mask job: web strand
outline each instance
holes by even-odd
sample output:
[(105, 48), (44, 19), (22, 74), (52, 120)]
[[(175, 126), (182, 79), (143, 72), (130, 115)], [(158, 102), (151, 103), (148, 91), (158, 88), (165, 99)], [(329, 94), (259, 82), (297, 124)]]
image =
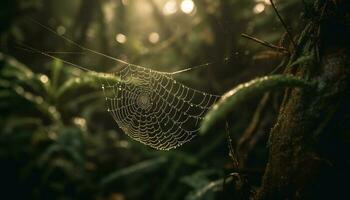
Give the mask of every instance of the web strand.
[[(56, 31), (32, 18), (28, 19), (46, 30), (51, 33), (71, 44), (75, 46), (84, 51), (86, 51), (103, 57), (117, 62), (125, 65), (148, 69), (146, 67), (126, 62), (126, 61), (119, 59), (103, 53), (94, 50), (86, 47), (78, 43), (63, 35), (59, 35)], [(219, 62), (209, 62), (207, 63), (201, 64), (193, 67), (189, 67), (184, 69), (173, 72), (160, 72), (162, 73), (171, 75), (175, 75), (186, 72), (190, 71), (204, 67), (209, 67), (207, 66), (212, 65)], [(227, 61), (233, 58), (227, 56), (224, 60), (225, 63)], [(60, 52), (58, 53), (62, 54), (65, 52)]]
[[(188, 87), (176, 81), (171, 74), (164, 73), (153, 70), (130, 65), (128, 65), (116, 73), (108, 75), (112, 77), (119, 77), (119, 81), (112, 82), (108, 79), (99, 79), (105, 98), (107, 109), (119, 127), (126, 134), (132, 138), (144, 144), (160, 150), (169, 150), (178, 147), (194, 138), (198, 131), (198, 125), (203, 116), (220, 97), (221, 96), (211, 94)], [(64, 60), (26, 45), (21, 45), (20, 49), (46, 56), (85, 71), (97, 73), (84, 67), (75, 64)]]
[[(204, 115), (210, 108), (221, 96), (211, 94), (188, 87), (176, 81), (173, 76), (174, 75), (210, 65), (211, 63), (204, 64), (170, 73), (168, 72), (161, 72), (127, 62), (96, 51), (85, 47), (64, 36), (59, 35), (52, 29), (32, 19), (37, 24), (68, 42), (78, 47), (82, 50), (96, 54), (126, 65), (117, 73), (107, 74), (115, 79), (99, 79), (103, 92), (107, 109), (121, 130), (130, 137), (144, 144), (159, 150), (169, 150), (177, 147), (193, 139), (197, 134), (199, 127), (199, 123), (202, 119)], [(22, 48), (48, 57), (62, 62), (88, 72), (94, 72), (94, 71), (59, 58), (50, 54), (22, 44)]]
[(111, 85), (110, 83), (103, 84), (102, 88), (104, 92), (108, 111), (121, 129), (132, 138), (142, 143), (157, 149), (163, 150), (167, 150), (175, 148), (189, 141), (196, 136), (198, 129), (198, 125), (203, 116), (213, 103), (219, 99), (219, 96), (199, 91), (188, 87), (176, 81), (169, 75), (152, 70), (141, 70), (133, 66), (129, 65), (116, 74), (120, 77), (122, 81)]
[(83, 71), (92, 72), (96, 72), (94, 71), (89, 69), (73, 63), (62, 59), (52, 55), (50, 53), (39, 50), (24, 44), (21, 44), (17, 46), (17, 48), (22, 50), (34, 53), (40, 54), (47, 57), (51, 58), (51, 59), (59, 61), (66, 64), (70, 65)]

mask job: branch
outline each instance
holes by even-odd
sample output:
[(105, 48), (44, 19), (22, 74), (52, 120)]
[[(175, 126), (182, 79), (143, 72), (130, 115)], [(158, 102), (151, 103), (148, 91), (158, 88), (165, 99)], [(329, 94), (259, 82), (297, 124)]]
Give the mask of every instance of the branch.
[(233, 110), (239, 106), (239, 104), (256, 95), (265, 93), (271, 90), (280, 88), (293, 87), (299, 87), (307, 89), (315, 89), (315, 84), (294, 76), (288, 75), (272, 75), (259, 78), (257, 78), (245, 83), (243, 83), (237, 86), (223, 95), (219, 101), (208, 111), (203, 120), (200, 127), (200, 133), (204, 134), (208, 132), (220, 121), (225, 119)]
[(269, 0), (275, 12), (279, 19), (286, 31), (293, 45), (293, 46), (295, 50), (297, 46), (295, 42), (294, 41), (293, 37), (291, 33), (283, 19), (279, 13), (273, 1), (274, 0)]
[(283, 47), (278, 46), (265, 41), (259, 39), (251, 36), (244, 33), (242, 33), (241, 36), (245, 38), (249, 39), (265, 46), (282, 53), (289, 54), (290, 54), (289, 50)]
[(235, 152), (234, 148), (232, 144), (232, 140), (230, 136), (229, 127), (229, 125), (227, 121), (226, 122), (225, 127), (225, 131), (227, 138), (229, 152), (229, 156), (231, 157), (234, 170), (238, 170), (239, 168), (239, 164), (236, 153)]

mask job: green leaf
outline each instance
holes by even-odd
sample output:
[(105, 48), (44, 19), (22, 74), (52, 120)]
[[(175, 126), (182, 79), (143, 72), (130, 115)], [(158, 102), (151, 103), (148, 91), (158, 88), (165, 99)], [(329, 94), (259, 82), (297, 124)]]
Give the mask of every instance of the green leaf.
[(63, 68), (62, 66), (63, 66), (62, 62), (58, 60), (54, 60), (52, 63), (52, 69), (51, 73), (52, 83), (53, 90), (56, 90), (58, 87), (58, 83), (59, 85), (58, 81)]
[(46, 102), (44, 98), (40, 96), (38, 96), (30, 92), (26, 91), (23, 87), (16, 85), (13, 86), (13, 91), (19, 96), (31, 103), (41, 112), (45, 114), (54, 122), (60, 124), (61, 122), (61, 115), (54, 105), (53, 106), (47, 102)]
[(223, 184), (225, 183), (225, 184), (229, 183), (233, 181), (233, 177), (230, 177), (225, 180), (223, 178), (213, 181), (209, 181), (200, 187), (196, 188), (197, 189), (193, 191), (188, 194), (185, 199), (188, 200), (204, 200), (215, 199), (214, 197), (214, 193), (223, 188)]
[(95, 87), (97, 87), (96, 88), (100, 86), (102, 82), (108, 82), (113, 83), (120, 82), (120, 80), (118, 76), (111, 74), (100, 73), (94, 72), (83, 73), (80, 77), (74, 77), (67, 80), (62, 86), (58, 88), (57, 94), (57, 98), (63, 95), (68, 91), (76, 89), (80, 87), (88, 86)]
[(116, 171), (108, 175), (104, 178), (101, 180), (100, 184), (101, 186), (105, 186), (110, 183), (120, 178), (129, 176), (130, 175), (135, 174), (139, 174), (147, 172), (152, 171), (157, 168), (162, 164), (166, 162), (168, 158), (164, 157), (158, 157), (156, 158), (138, 163), (129, 167), (119, 170)]
[(222, 96), (220, 100), (210, 109), (203, 120), (201, 124), (200, 131), (202, 134), (206, 133), (216, 124), (220, 121), (225, 119), (225, 117), (229, 114), (242, 102), (253, 96), (259, 95), (271, 90), (279, 88), (292, 87), (298, 87), (311, 88), (314, 86), (313, 84), (294, 76), (288, 75), (273, 75), (271, 76), (267, 76), (255, 79), (246, 83), (241, 84), (231, 90)]
[(197, 171), (193, 174), (181, 178), (181, 182), (185, 183), (186, 185), (190, 186), (195, 189), (198, 190), (204, 187), (211, 182), (210, 178), (208, 177), (215, 175), (219, 175), (220, 170), (209, 169), (205, 169), (203, 170), (199, 170)]

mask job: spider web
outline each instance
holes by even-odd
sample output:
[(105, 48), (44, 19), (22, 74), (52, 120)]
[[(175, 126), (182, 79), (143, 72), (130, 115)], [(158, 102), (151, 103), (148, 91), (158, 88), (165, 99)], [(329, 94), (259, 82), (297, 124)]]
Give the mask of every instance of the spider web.
[(104, 81), (102, 85), (108, 112), (111, 114), (118, 125), (128, 136), (144, 144), (160, 150), (168, 150), (179, 146), (189, 141), (196, 136), (199, 128), (199, 123), (203, 116), (213, 103), (217, 101), (220, 96), (214, 95), (190, 88), (176, 81), (173, 77), (174, 73), (160, 72), (139, 66), (131, 65), (127, 65), (120, 71), (114, 74), (120, 78), (120, 81), (112, 83), (108, 81)]
[(86, 68), (64, 60), (44, 52), (25, 45), (22, 49), (38, 53), (96, 75), (102, 83), (102, 88), (108, 110), (120, 128), (130, 137), (142, 143), (157, 149), (164, 150), (169, 150), (177, 147), (189, 141), (196, 136), (199, 129), (199, 123), (212, 104), (216, 102), (221, 96), (211, 94), (188, 87), (176, 81), (173, 76), (180, 73), (192, 70), (194, 68), (209, 65), (207, 64), (201, 65), (171, 73), (156, 71), (138, 65), (128, 64), (121, 70), (114, 74), (99, 73)]
[[(221, 96), (211, 94), (190, 88), (176, 81), (173, 76), (177, 74), (189, 71), (198, 68), (211, 64), (207, 63), (171, 73), (155, 71), (138, 65), (131, 64), (103, 53), (87, 48), (64, 36), (59, 35), (51, 28), (40, 23), (32, 19), (32, 21), (60, 38), (84, 51), (98, 55), (125, 65), (123, 69), (114, 74), (108, 74), (107, 78), (101, 79), (104, 94), (108, 112), (110, 113), (120, 128), (130, 137), (142, 143), (157, 149), (164, 150), (169, 150), (177, 147), (189, 141), (196, 136), (199, 129), (199, 123), (212, 104), (216, 102)], [(84, 71), (97, 73), (84, 67), (64, 60), (50, 54), (25, 45), (23, 45), (25, 49), (32, 51), (73, 66)], [(118, 81), (114, 81), (113, 77), (118, 77)]]

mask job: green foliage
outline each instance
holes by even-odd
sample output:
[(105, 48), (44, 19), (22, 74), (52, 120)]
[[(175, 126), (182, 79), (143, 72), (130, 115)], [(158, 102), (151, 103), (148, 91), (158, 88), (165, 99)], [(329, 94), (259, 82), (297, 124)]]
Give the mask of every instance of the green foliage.
[[(191, 155), (184, 152), (152, 153), (146, 151), (144, 145), (132, 144), (121, 138), (119, 134), (111, 129), (107, 135), (108, 129), (99, 127), (99, 124), (94, 123), (94, 115), (101, 112), (106, 115), (103, 105), (103, 94), (95, 89), (100, 90), (100, 81), (120, 81), (115, 76), (91, 72), (85, 73), (72, 70), (58, 61), (51, 62), (50, 76), (43, 74), (36, 73), (13, 58), (2, 54), (2, 63), (0, 84), (1, 88), (1, 109), (10, 111), (0, 117), (3, 132), (0, 136), (0, 144), (12, 144), (10, 145), (2, 145), (0, 149), (0, 159), (5, 160), (3, 156), (11, 154), (16, 155), (19, 163), (27, 154), (30, 160), (21, 173), (21, 178), (25, 182), (35, 181), (32, 186), (34, 191), (22, 194), (37, 198), (44, 198), (42, 191), (51, 191), (54, 196), (64, 194), (70, 197), (79, 198), (84, 198), (84, 193), (97, 195), (109, 190), (127, 179), (138, 181), (138, 177), (145, 177), (158, 173), (157, 171), (174, 165), (173, 173), (179, 173), (180, 166), (200, 168), (200, 159), (219, 146), (223, 138), (219, 138), (213, 144), (200, 150), (197, 155)], [(96, 167), (101, 162), (107, 162), (99, 168), (104, 168), (110, 161), (99, 161), (100, 152), (111, 148), (117, 149), (116, 155), (110, 155), (110, 159), (115, 158), (130, 164), (113, 167), (96, 177), (100, 172)], [(192, 181), (184, 173), (183, 184), (184, 189), (189, 183), (194, 189), (193, 194), (210, 183), (211, 179), (200, 180), (193, 177)], [(132, 158), (136, 163), (131, 165), (127, 152), (132, 150), (132, 146), (137, 152), (145, 157), (153, 156), (145, 160)], [(207, 192), (200, 192), (201, 196), (196, 195), (196, 199), (206, 196), (207, 199), (213, 199), (215, 193), (210, 188)], [(176, 176), (170, 177), (164, 183), (163, 191), (170, 188)], [(39, 179), (34, 179), (29, 175), (34, 171), (40, 172)], [(149, 187), (139, 187), (142, 193), (153, 189)], [(77, 184), (72, 191), (68, 192), (71, 184)], [(78, 91), (90, 88), (90, 92), (83, 93)], [(27, 112), (23, 113), (21, 106), (24, 106)], [(82, 109), (75, 113), (77, 107)], [(215, 172), (215, 179), (219, 175)], [(85, 102), (97, 102), (87, 104)], [(108, 140), (109, 134), (112, 140)], [(124, 151), (121, 155), (118, 151)], [(97, 132), (96, 135), (90, 132)], [(192, 198), (191, 193), (188, 198)]]
[[(189, 72), (176, 75), (176, 80), (190, 87), (211, 93), (222, 94), (233, 85), (270, 72), (276, 61), (269, 57), (265, 60), (254, 59), (265, 48), (255, 43), (241, 38), (241, 33), (247, 33), (276, 44), (280, 41), (284, 31), (277, 20), (271, 8), (265, 1), (235, 0), (210, 1), (194, 0), (195, 8), (191, 14), (184, 14), (179, 6), (176, 14), (164, 15), (162, 11), (167, 0), (142, 1), (84, 0), (77, 1), (65, 0), (5, 0), (0, 2), (0, 171), (2, 190), (2, 199), (122, 199), (156, 199), (160, 200), (197, 199), (232, 199), (233, 182), (230, 177), (224, 186), (223, 177), (234, 171), (228, 155), (224, 130), (219, 129), (216, 135), (209, 134), (196, 138), (190, 143), (176, 150), (164, 153), (152, 150), (131, 140), (120, 131), (106, 110), (100, 83), (122, 81), (106, 72), (116, 72), (124, 66), (86, 52), (77, 52), (76, 48), (31, 22), (27, 18), (33, 18), (85, 46), (123, 60), (165, 72), (173, 72), (189, 67), (209, 62), (213, 63)], [(45, 51), (68, 61), (102, 73), (82, 72), (59, 61), (48, 61), (44, 56), (17, 49), (18, 44), (24, 44)], [(275, 2), (291, 27), (301, 24), (299, 20), (295, 20), (300, 2), (296, 0)], [(243, 132), (250, 119), (251, 111), (245, 108), (236, 108), (239, 115), (230, 131), (236, 133)], [(251, 168), (260, 170), (264, 168), (256, 163), (263, 163), (265, 145), (260, 145)], [(118, 43), (115, 36), (120, 33), (128, 37), (125, 43)], [(254, 14), (254, 8), (259, 3), (264, 5), (264, 12)], [(151, 33), (159, 33), (159, 41), (154, 43), (149, 40)], [(266, 119), (271, 119), (274, 112), (268, 112)], [(233, 139), (238, 141), (239, 134), (234, 134)], [(175, 0), (180, 7), (182, 0)], [(308, 58), (297, 62), (307, 62)]]
[(116, 181), (121, 178), (126, 178), (131, 176), (132, 175), (140, 175), (140, 174), (149, 172), (149, 171), (157, 169), (159, 166), (167, 161), (167, 157), (158, 157), (151, 160), (143, 161), (132, 166), (128, 166), (127, 168), (115, 171), (105, 177), (101, 180), (100, 185), (102, 187), (104, 187), (112, 182)]
[(215, 199), (215, 192), (223, 189), (223, 182), (228, 183), (232, 181), (232, 177), (227, 178), (226, 180), (222, 179), (212, 181), (209, 176), (212, 176), (218, 173), (217, 171), (213, 170), (204, 170), (196, 172), (196, 173), (189, 176), (185, 176), (180, 180), (193, 188), (193, 191), (188, 194), (185, 199), (188, 200), (210, 200)]
[(215, 104), (212, 108), (206, 115), (201, 125), (200, 130), (201, 134), (207, 133), (214, 125), (223, 120), (225, 120), (225, 117), (229, 114), (235, 109), (237, 109), (237, 106), (244, 101), (246, 101), (254, 96), (262, 94), (271, 90), (279, 88), (292, 87), (312, 88), (312, 84), (306, 81), (291, 75), (272, 75), (254, 79), (246, 83), (240, 84), (223, 95), (219, 102)]
[[(84, 179), (83, 173), (75, 173), (77, 166), (80, 172), (84, 172), (85, 164), (84, 139), (82, 135), (83, 128), (83, 124), (72, 126), (63, 121), (68, 119), (63, 113), (64, 108), (61, 103), (64, 105), (64, 101), (70, 101), (66, 97), (70, 95), (72, 87), (67, 87), (68, 83), (76, 78), (67, 76), (67, 70), (62, 70), (62, 64), (56, 62), (52, 71), (51, 77), (41, 74), (35, 73), (28, 68), (11, 57), (1, 54), (1, 64), (2, 62), (0, 85), (2, 94), (1, 99), (1, 105), (2, 115), (0, 118), (0, 122), (2, 126), (2, 133), (0, 139), (0, 143), (4, 144), (9, 143), (17, 148), (10, 148), (6, 145), (1, 145), (0, 152), (12, 152), (17, 154), (18, 163), (29, 158), (23, 158), (26, 154), (31, 155), (31, 159), (23, 173), (24, 181), (31, 181), (29, 174), (31, 170), (43, 170), (41, 183), (51, 183), (45, 186), (38, 186), (38, 188), (45, 187), (58, 191), (65, 188), (54, 188), (56, 184), (61, 184), (60, 181), (52, 180), (58, 173), (65, 173), (77, 181)], [(80, 84), (79, 88), (86, 87), (96, 88), (99, 84), (95, 81), (85, 81)], [(71, 120), (74, 124), (74, 119), (80, 119), (72, 115)], [(35, 191), (31, 195), (36, 196)], [(27, 153), (23, 156), (22, 151)], [(57, 90), (61, 91), (58, 95)], [(26, 109), (26, 113), (22, 112)]]

